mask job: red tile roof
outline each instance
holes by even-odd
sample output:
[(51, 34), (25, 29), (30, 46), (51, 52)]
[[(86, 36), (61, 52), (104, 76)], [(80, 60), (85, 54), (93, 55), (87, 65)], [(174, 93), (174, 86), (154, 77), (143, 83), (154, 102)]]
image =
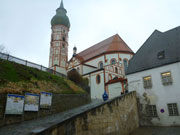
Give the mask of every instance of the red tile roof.
[(105, 54), (107, 53), (118, 52), (134, 54), (134, 53), (122, 39), (118, 34), (117, 34), (113, 36), (100, 42), (85, 50), (77, 54), (76, 57), (82, 62), (84, 62), (93, 58), (99, 55)]

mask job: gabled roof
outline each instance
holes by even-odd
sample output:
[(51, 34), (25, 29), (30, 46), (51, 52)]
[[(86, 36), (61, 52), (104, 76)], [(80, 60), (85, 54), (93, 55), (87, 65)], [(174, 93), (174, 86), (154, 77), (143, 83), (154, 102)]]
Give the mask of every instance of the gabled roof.
[[(129, 74), (142, 71), (153, 68), (169, 64), (174, 63), (180, 61), (180, 26), (178, 27), (165, 32), (160, 32), (156, 30), (151, 35), (140, 48), (137, 52), (129, 62), (129, 65), (126, 74)], [(159, 52), (163, 52), (164, 50), (164, 59), (158, 59), (158, 56)]]
[(109, 53), (118, 52), (134, 54), (134, 53), (122, 39), (118, 34), (117, 34), (113, 36), (100, 42), (85, 50), (77, 54), (76, 57), (82, 62), (88, 61), (89, 60), (95, 57), (100, 55)]

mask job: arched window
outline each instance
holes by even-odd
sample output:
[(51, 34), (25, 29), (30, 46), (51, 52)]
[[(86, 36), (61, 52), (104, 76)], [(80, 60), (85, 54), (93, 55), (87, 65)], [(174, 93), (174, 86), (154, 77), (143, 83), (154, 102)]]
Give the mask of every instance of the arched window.
[(126, 72), (128, 65), (128, 60), (126, 59), (123, 60), (124, 68), (125, 73)]
[(56, 54), (59, 54), (59, 50), (57, 49), (55, 50)]
[(102, 69), (103, 67), (103, 62), (101, 60), (98, 65), (99, 69)]
[(110, 64), (115, 64), (116, 63), (116, 59), (114, 57), (112, 60), (111, 58)]
[(115, 73), (118, 73), (118, 69), (119, 68), (115, 67)]
[(65, 41), (65, 36), (62, 37), (63, 41)]
[(60, 39), (60, 35), (58, 33), (56, 36), (56, 40), (59, 40)]
[(65, 44), (63, 42), (62, 47), (65, 48)]
[(101, 78), (99, 74), (97, 75), (96, 76), (96, 82), (98, 85), (101, 81)]

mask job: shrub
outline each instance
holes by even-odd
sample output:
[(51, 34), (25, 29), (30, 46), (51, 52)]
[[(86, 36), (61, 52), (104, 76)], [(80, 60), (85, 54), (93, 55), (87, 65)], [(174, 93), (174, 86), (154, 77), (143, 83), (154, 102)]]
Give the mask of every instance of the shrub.
[(67, 73), (67, 75), (68, 79), (72, 81), (79, 86), (85, 90), (87, 90), (85, 91), (89, 93), (90, 91), (90, 89), (88, 85), (89, 83), (88, 78), (84, 78), (78, 73), (76, 69), (73, 69)]
[(80, 84), (82, 80), (82, 78), (80, 74), (75, 70), (77, 69), (73, 69), (67, 73), (67, 75), (68, 79), (76, 83), (76, 84)]

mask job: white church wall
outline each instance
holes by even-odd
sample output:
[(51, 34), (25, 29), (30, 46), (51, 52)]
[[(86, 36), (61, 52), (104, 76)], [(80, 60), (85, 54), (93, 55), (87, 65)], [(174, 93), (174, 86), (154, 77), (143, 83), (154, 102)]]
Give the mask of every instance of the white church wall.
[(92, 65), (90, 66), (98, 67), (99, 62), (102, 61), (104, 66), (104, 56), (102, 56), (104, 55), (100, 56), (91, 60), (86, 62), (85, 64)]
[(83, 65), (83, 72), (82, 70), (83, 74), (86, 74), (91, 72), (97, 70), (97, 68), (93, 68), (85, 65)]
[(132, 57), (132, 55), (130, 54), (126, 54), (120, 53), (119, 56), (122, 60), (124, 59), (128, 59), (129, 61)]
[(88, 75), (83, 76), (83, 78), (87, 78), (89, 81), (89, 85), (88, 83), (89, 87), (91, 87), (91, 83), (90, 74), (86, 74)]
[(111, 63), (110, 64), (111, 59), (115, 58), (117, 63), (118, 61), (118, 53), (113, 53), (111, 54), (106, 54), (106, 58), (108, 61), (107, 60), (106, 65), (110, 65)]
[[(180, 98), (179, 100), (180, 94), (180, 88), (179, 84), (180, 76), (180, 62), (177, 63), (171, 64), (170, 65), (162, 66), (157, 68), (151, 69), (145, 71), (139, 72), (133, 74), (127, 75), (129, 92), (130, 91), (134, 91), (135, 90), (137, 91), (137, 95), (140, 99), (140, 101), (142, 104), (146, 104), (144, 95), (145, 96), (150, 100), (150, 104), (152, 105), (156, 105), (158, 118), (152, 118), (152, 121), (154, 125), (167, 126), (176, 125), (180, 125), (180, 116), (169, 116), (169, 114), (167, 104), (170, 103), (177, 103), (178, 107), (179, 115), (180, 113)], [(171, 72), (172, 81), (172, 85), (164, 85), (162, 84), (161, 73), (169, 71)], [(152, 79), (152, 88), (150, 89), (144, 89), (143, 82), (143, 77), (148, 76), (150, 75)], [(164, 109), (164, 113), (161, 113), (160, 109)]]
[(116, 82), (118, 83), (109, 84), (108, 87), (109, 95), (109, 99), (111, 99), (115, 97), (120, 96), (122, 91), (122, 86), (120, 82)]
[[(91, 92), (91, 99), (102, 99), (102, 95), (103, 95), (105, 89), (104, 86), (104, 75), (103, 71), (98, 71), (100, 72), (92, 73), (90, 76), (90, 81), (89, 79), (91, 86), (90, 90), (91, 88), (90, 94)], [(96, 79), (96, 77), (99, 73), (101, 80), (99, 84), (97, 84)]]

